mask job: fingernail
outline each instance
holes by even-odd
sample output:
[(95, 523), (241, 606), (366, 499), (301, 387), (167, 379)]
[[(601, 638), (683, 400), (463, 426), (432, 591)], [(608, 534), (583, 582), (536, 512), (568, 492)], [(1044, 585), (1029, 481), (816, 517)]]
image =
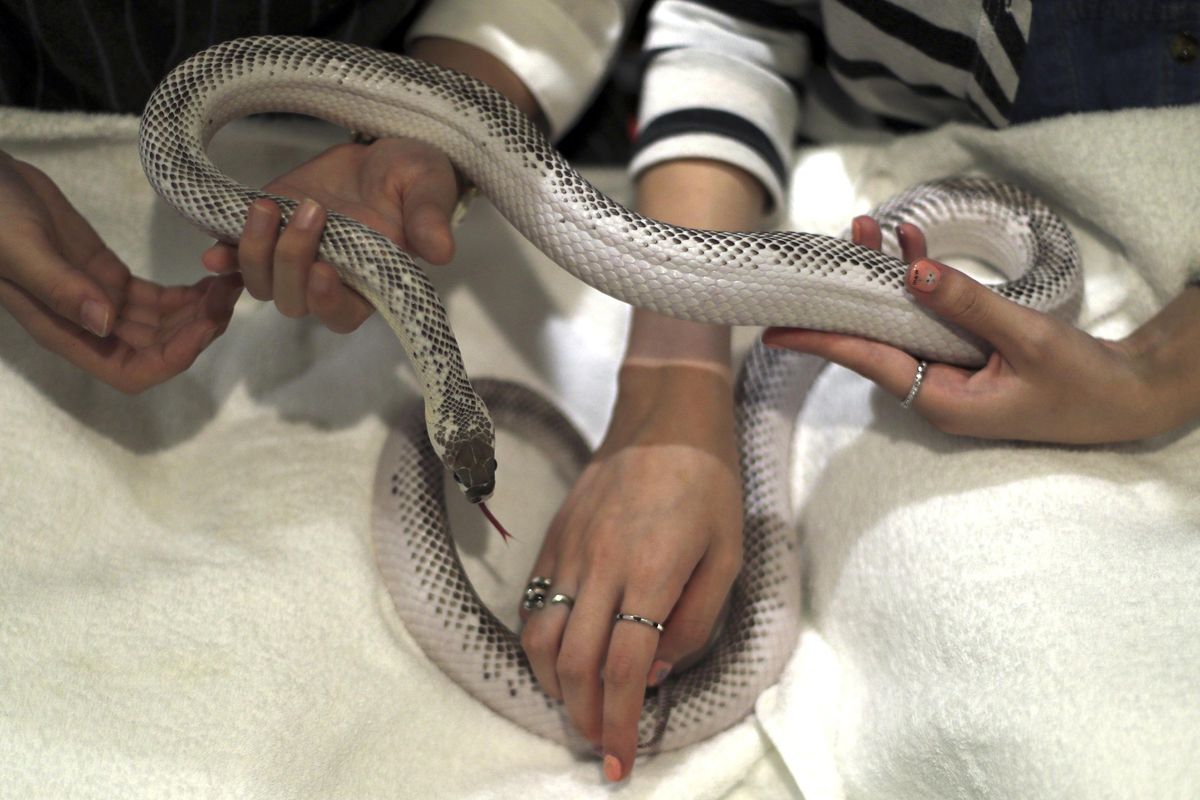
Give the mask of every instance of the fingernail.
[(650, 687), (657, 687), (668, 676), (672, 668), (672, 665), (662, 660), (656, 660), (651, 666), (649, 678), (646, 684)]
[(851, 226), (852, 239), (857, 241), (861, 236), (861, 225), (859, 218), (855, 217), (852, 221)]
[(926, 293), (931, 292), (936, 288), (941, 277), (941, 270), (934, 262), (927, 260), (920, 260), (912, 267), (910, 286), (913, 290)]
[(108, 311), (102, 304), (94, 300), (86, 300), (83, 304), (81, 310), (81, 320), (85, 328), (98, 337), (105, 337), (108, 333)]
[(616, 782), (621, 779), (622, 769), (620, 761), (610, 753), (604, 756), (603, 765), (603, 772), (606, 779), (611, 782)]
[(314, 227), (317, 215), (320, 210), (320, 206), (314, 201), (310, 199), (306, 199), (301, 204), (295, 213), (292, 220), (293, 224), (302, 229), (310, 229)]
[(217, 328), (212, 328), (205, 333), (202, 339), (200, 350), (206, 349), (210, 345), (217, 335)]

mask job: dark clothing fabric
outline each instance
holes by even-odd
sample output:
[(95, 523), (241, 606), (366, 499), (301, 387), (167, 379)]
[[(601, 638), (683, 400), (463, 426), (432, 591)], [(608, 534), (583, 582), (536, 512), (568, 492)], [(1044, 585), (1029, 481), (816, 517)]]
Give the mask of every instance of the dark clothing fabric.
[(1187, 0), (1035, 0), (1030, 35), (1011, 121), (1018, 122), (1076, 112), (1194, 104), (1200, 101), (1200, 1)]
[(421, 2), (415, 0), (149, 0), (0, 0), (0, 104), (40, 108), (140, 113), (154, 86), (173, 66), (207, 46), (236, 37), (259, 34), (302, 34), (400, 50), (403, 33)]

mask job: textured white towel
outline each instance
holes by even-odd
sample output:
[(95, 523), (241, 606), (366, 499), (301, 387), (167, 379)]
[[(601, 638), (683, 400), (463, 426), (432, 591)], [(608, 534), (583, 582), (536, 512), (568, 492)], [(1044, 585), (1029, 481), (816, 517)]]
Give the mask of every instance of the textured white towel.
[[(374, 470), (390, 423), (413, 396), (412, 377), (394, 335), (376, 318), (353, 336), (338, 336), (243, 296), (229, 331), (184, 375), (137, 398), (122, 397), (38, 349), (7, 315), (0, 316), (0, 794), (2, 798), (67, 797), (512, 798), (537, 787), (550, 798), (607, 797), (597, 760), (581, 760), (495, 716), (440, 673), (401, 628), (373, 562), (369, 529)], [(462, 226), (456, 266), (435, 271), (474, 374), (523, 379), (559, 398), (595, 441), (605, 425), (627, 315), (624, 307), (582, 286), (537, 255), (482, 202)], [(135, 119), (16, 112), (0, 110), (0, 147), (47, 170), (137, 273), (168, 283), (194, 281), (204, 274), (197, 257), (207, 242), (155, 199), (136, 162)], [(778, 796), (793, 791), (784, 766), (752, 719), (700, 747), (638, 764), (637, 779), (620, 792), (631, 797)], [(505, 435), (498, 453), (505, 469), (493, 507), (521, 540), (506, 548), (469, 516), (460, 543), (486, 597), (510, 617), (555, 502), (554, 488), (524, 479), (541, 462)], [(216, 137), (215, 162), (247, 182), (262, 182), (345, 134), (295, 120), (233, 126)], [(621, 170), (592, 176), (618, 193), (628, 193)]]
[[(136, 399), (113, 393), (38, 350), (7, 317), (0, 320), (0, 759), (0, 797), (413, 797), (608, 796), (597, 767), (524, 733), (473, 701), (434, 668), (399, 625), (374, 568), (369, 545), (370, 491), (380, 444), (413, 385), (399, 347), (378, 319), (344, 338), (245, 299), (229, 332), (185, 375)], [(631, 797), (797, 796), (788, 768), (809, 796), (1047, 795), (1128, 794), (1195, 776), (1181, 752), (1195, 745), (1196, 575), (1196, 435), (1103, 451), (989, 445), (942, 438), (845, 371), (827, 372), (806, 412), (797, 451), (814, 621), (783, 684), (760, 702), (760, 716), (697, 748), (640, 762), (635, 779), (616, 793)], [(973, 169), (1021, 179), (1055, 203), (1072, 209), (1089, 258), (1088, 320), (1099, 330), (1120, 334), (1169, 294), (1197, 242), (1185, 225), (1197, 184), (1188, 130), (1197, 118), (1180, 113), (1063, 121), (994, 135), (954, 129), (902, 141), (883, 152), (849, 149), (818, 152), (800, 163), (801, 190), (822, 203), (793, 209), (801, 225), (835, 231), (870, 202), (913, 179)], [(468, 217), (455, 267), (436, 272), (473, 370), (527, 380), (562, 401), (594, 441), (603, 429), (626, 311), (556, 272), (481, 205)], [(204, 240), (154, 201), (135, 161), (132, 119), (0, 112), (0, 146), (47, 169), (136, 272), (167, 282), (194, 281)], [(462, 547), (484, 595), (495, 602), (517, 595), (557, 490), (503, 481), (494, 506), (522, 540), (506, 550), (478, 527), (464, 529)], [(216, 139), (217, 162), (245, 181), (263, 181), (339, 134), (292, 122), (240, 125)], [(500, 458), (513, 477), (536, 467), (536, 457), (504, 438)]]
[[(802, 415), (796, 454), (811, 626), (783, 681), (759, 699), (758, 713), (808, 798), (1044, 797), (1200, 797), (1200, 433), (1195, 426), (1150, 442), (1099, 448), (1042, 447), (966, 440), (936, 433), (889, 396), (846, 370), (830, 368), (820, 379)], [(1076, 116), (996, 133), (960, 127), (896, 141), (889, 148), (813, 152), (798, 167), (794, 215), (834, 231), (845, 225), (847, 204), (860, 212), (873, 200), (919, 179), (977, 171), (1024, 184), (1064, 212), (1082, 244), (1087, 288), (1082, 323), (1097, 335), (1123, 336), (1179, 290), (1186, 269), (1200, 265), (1196, 199), (1200, 194), (1200, 110)], [(837, 207), (828, 213), (802, 188), (810, 178), (824, 187), (819, 200)]]

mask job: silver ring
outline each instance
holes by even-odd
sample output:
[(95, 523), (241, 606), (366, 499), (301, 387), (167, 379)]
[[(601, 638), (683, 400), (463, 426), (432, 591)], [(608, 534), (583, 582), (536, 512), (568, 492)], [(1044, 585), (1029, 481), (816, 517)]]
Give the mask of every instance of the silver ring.
[(569, 609), (573, 608), (574, 598), (568, 595), (561, 593), (556, 593), (548, 599), (548, 604), (563, 604)]
[(925, 371), (928, 365), (924, 359), (918, 362), (917, 368), (912, 385), (906, 397), (902, 402), (901, 407), (906, 410), (910, 408), (922, 385)]
[(646, 625), (655, 629), (660, 633), (664, 633), (664, 626), (660, 623), (638, 615), (632, 614), (617, 613), (615, 617), (615, 621), (628, 621), (635, 622)]

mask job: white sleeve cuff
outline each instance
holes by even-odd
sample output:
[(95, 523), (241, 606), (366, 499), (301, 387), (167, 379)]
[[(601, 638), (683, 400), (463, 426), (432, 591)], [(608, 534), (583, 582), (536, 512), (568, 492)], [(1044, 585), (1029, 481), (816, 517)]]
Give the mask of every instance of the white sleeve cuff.
[(680, 158), (708, 158), (731, 163), (748, 171), (762, 182), (775, 209), (781, 208), (799, 114), (796, 99), (786, 81), (767, 70), (738, 57), (691, 48), (681, 48), (660, 54), (652, 63), (643, 82), (636, 153), (630, 168), (634, 174), (663, 161)]
[(565, 134), (592, 99), (624, 29), (631, 0), (486, 0), (435, 0), (407, 33), (406, 42), (423, 37), (444, 37), (476, 46), (504, 62), (528, 87), (545, 115), (553, 139)]
[(680, 159), (703, 158), (725, 163), (741, 168), (761, 182), (768, 195), (768, 203), (772, 212), (784, 208), (784, 188), (775, 171), (757, 151), (740, 142), (718, 134), (697, 132), (677, 135), (657, 142), (638, 151), (630, 163), (629, 172), (634, 178), (646, 170), (658, 164)]

